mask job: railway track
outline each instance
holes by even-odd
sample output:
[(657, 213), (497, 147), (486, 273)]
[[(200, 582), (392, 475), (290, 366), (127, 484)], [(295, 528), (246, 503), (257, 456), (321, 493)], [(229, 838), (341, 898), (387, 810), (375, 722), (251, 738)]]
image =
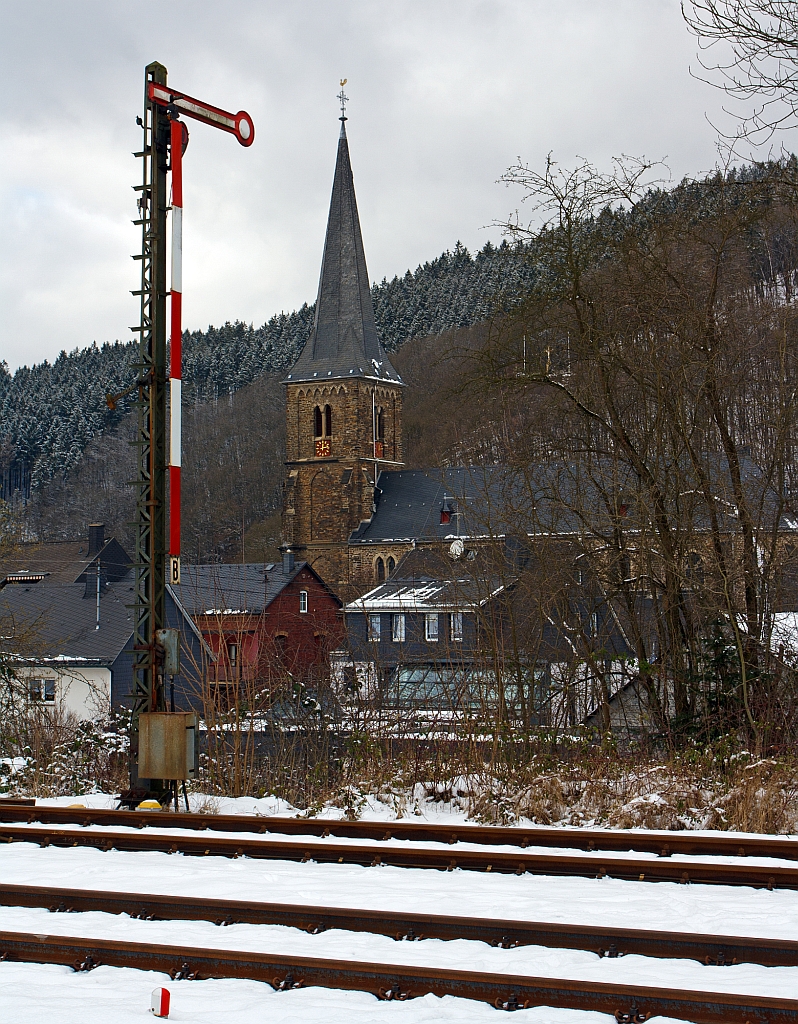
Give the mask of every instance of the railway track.
[(242, 923), (291, 926), (315, 935), (330, 928), (385, 935), (397, 940), (460, 939), (479, 941), (506, 948), (528, 945), (585, 950), (610, 958), (634, 954), (663, 958), (685, 958), (719, 966), (745, 962), (774, 966), (798, 966), (798, 942), (782, 940), (631, 929), (500, 920), (256, 902), (14, 885), (0, 885), (0, 906), (45, 908), (53, 912), (102, 912), (152, 920), (201, 920), (223, 925)]
[(514, 1010), (529, 1006), (552, 1006), (614, 1014), (619, 1024), (636, 1024), (658, 1015), (679, 1018), (701, 1024), (790, 1024), (798, 1023), (798, 1001), (722, 993), (701, 992), (477, 972), (455, 971), (429, 968), (195, 948), (7, 932), (0, 932), (0, 958), (18, 961), (64, 964), (82, 972), (103, 965), (163, 972), (175, 979), (212, 978), (244, 978), (267, 982), (280, 991), (310, 986), (366, 991), (386, 1000), (403, 999), (432, 993), (438, 996), (450, 995), (487, 1002), (500, 1009)]
[(657, 881), (718, 884), (774, 889), (798, 889), (798, 867), (756, 864), (674, 860), (666, 857), (644, 860), (592, 853), (582, 854), (531, 853), (521, 850), (509, 852), (474, 849), (388, 845), (381, 847), (348, 844), (332, 841), (305, 843), (291, 839), (274, 840), (246, 837), (196, 834), (189, 830), (164, 834), (142, 830), (119, 831), (0, 825), (0, 843), (24, 842), (56, 847), (90, 847), (107, 851), (155, 851), (200, 856), (248, 857), (306, 862), (358, 864), (364, 866), (384, 865), (443, 870), (463, 869), (487, 872), (623, 879), (652, 882)]
[(540, 826), (533, 828), (467, 825), (460, 827), (408, 820), (377, 822), (243, 815), (213, 815), (182, 813), (0, 804), (0, 821), (11, 823), (70, 824), (108, 826), (121, 825), (142, 828), (149, 826), (179, 828), (194, 831), (273, 833), (296, 836), (312, 836), (354, 839), (428, 841), (453, 845), (461, 843), (594, 851), (651, 853), (664, 858), (678, 853), (694, 856), (760, 857), (798, 860), (798, 839), (770, 837), (749, 837), (661, 832), (638, 832), (630, 830), (561, 829)]

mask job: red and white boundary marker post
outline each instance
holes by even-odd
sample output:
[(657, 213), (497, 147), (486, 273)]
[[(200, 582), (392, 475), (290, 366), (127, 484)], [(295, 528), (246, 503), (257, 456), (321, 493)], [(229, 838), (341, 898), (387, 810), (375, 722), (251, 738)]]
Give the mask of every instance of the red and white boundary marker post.
[(171, 288), (171, 332), (169, 373), (170, 381), (169, 511), (169, 583), (180, 584), (181, 511), (182, 413), (182, 226), (183, 208), (182, 161), (184, 138), (184, 124), (176, 118), (171, 121), (172, 215)]
[(164, 1018), (168, 1018), (170, 1007), (170, 991), (165, 988), (155, 988), (151, 994), (151, 1002), (150, 1011), (157, 1017)]
[(248, 112), (240, 111), (234, 114), (198, 100), (164, 85), (150, 82), (148, 88), (149, 99), (171, 111), (172, 225), (171, 311), (171, 337), (169, 375), (170, 383), (169, 505), (168, 579), (170, 584), (180, 584), (181, 511), (182, 409), (182, 222), (183, 209), (182, 164), (183, 149), (187, 141), (187, 132), (179, 118), (181, 114), (235, 135), (241, 145), (248, 147), (254, 142), (254, 124)]

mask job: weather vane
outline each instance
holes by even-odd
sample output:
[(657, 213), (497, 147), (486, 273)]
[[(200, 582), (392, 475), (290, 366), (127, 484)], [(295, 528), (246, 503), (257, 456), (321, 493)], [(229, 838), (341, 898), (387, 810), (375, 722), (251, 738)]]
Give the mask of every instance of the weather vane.
[(340, 120), (345, 121), (346, 119), (345, 108), (349, 98), (345, 95), (343, 87), (347, 84), (348, 79), (344, 79), (340, 80), (341, 92), (339, 93), (337, 98), (339, 99), (341, 108), (341, 116)]

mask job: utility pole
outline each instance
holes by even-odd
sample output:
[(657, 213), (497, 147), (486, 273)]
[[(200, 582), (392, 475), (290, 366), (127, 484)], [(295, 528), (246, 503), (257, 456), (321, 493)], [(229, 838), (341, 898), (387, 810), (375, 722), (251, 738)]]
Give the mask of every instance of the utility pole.
[[(229, 113), (167, 87), (167, 69), (156, 61), (145, 68), (144, 114), (136, 120), (143, 132), (142, 150), (134, 155), (142, 160), (142, 184), (133, 186), (138, 195), (138, 223), (142, 232), (141, 253), (133, 257), (141, 262), (140, 304), (139, 345), (136, 382), (125, 394), (137, 391), (137, 445), (135, 580), (132, 710), (130, 742), (130, 794), (161, 796), (172, 788), (164, 779), (139, 778), (139, 719), (142, 714), (167, 711), (164, 684), (165, 650), (158, 633), (166, 628), (165, 603), (167, 582), (180, 584), (181, 343), (182, 255), (182, 156), (189, 139), (186, 127), (179, 118), (184, 115), (235, 135), (241, 145), (250, 146), (254, 140), (254, 125), (247, 112)], [(173, 212), (171, 289), (167, 291), (167, 215)], [(167, 368), (167, 297), (171, 297), (171, 360)], [(167, 453), (167, 389), (171, 395), (170, 445)], [(168, 203), (167, 176), (172, 171), (173, 204)], [(169, 527), (167, 536), (167, 466), (170, 480)], [(120, 396), (107, 396), (112, 408)]]

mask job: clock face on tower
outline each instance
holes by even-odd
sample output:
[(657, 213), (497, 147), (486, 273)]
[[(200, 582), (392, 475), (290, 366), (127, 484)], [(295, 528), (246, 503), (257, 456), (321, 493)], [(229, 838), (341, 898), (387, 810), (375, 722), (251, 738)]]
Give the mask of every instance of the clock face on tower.
[(316, 458), (325, 458), (331, 456), (331, 443), (329, 439), (316, 439), (315, 444), (315, 454)]

